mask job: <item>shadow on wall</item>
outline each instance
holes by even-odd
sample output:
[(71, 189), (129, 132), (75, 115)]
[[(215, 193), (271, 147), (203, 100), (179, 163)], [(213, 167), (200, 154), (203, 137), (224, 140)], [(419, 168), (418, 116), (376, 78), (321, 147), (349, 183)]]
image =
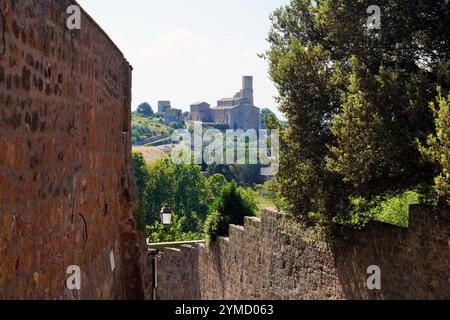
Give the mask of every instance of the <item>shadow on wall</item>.
[(229, 243), (229, 238), (223, 237), (219, 237), (216, 242), (209, 245), (209, 247), (203, 247), (205, 255), (199, 255), (197, 260), (199, 265), (199, 272), (197, 272), (199, 278), (200, 290), (200, 297), (203, 299), (208, 299), (209, 294), (205, 296), (205, 291), (200, 289), (209, 285), (207, 279), (201, 275), (208, 274), (218, 280), (211, 289), (210, 289), (218, 299), (226, 299), (226, 292), (230, 289), (226, 287), (229, 282), (230, 271), (228, 263), (230, 262), (225, 260), (228, 256), (227, 250)]
[[(345, 237), (336, 237), (332, 242), (313, 228), (304, 227), (282, 214), (268, 210), (264, 210), (261, 219), (246, 217), (244, 227), (230, 226), (230, 238), (219, 238), (217, 242), (209, 247), (201, 246), (164, 251), (159, 258), (158, 278), (159, 298), (163, 300), (225, 299), (230, 300), (238, 299), (257, 300), (271, 299), (298, 300), (315, 300), (408, 299), (450, 299), (448, 280), (450, 276), (449, 223), (449, 208), (441, 209), (417, 206), (412, 206), (410, 210), (410, 228), (406, 229), (375, 222), (368, 225), (364, 230), (346, 232)], [(378, 266), (381, 272), (381, 289), (370, 290), (367, 284), (370, 266)]]
[[(225, 281), (226, 275), (224, 274), (223, 267), (225, 262), (222, 260), (227, 255), (222, 252), (223, 248), (220, 244), (221, 243), (219, 243), (213, 244), (217, 246), (217, 250), (211, 250), (211, 256), (213, 263), (214, 272), (217, 273), (217, 274), (219, 281), (220, 288), (220, 292), (225, 293), (226, 287), (225, 288), (226, 283), (226, 279)], [(221, 238), (221, 239), (217, 241), (224, 242), (230, 241), (229, 240), (229, 238)], [(225, 296), (222, 296), (222, 299), (225, 299)]]
[[(335, 265), (344, 296), (350, 299), (446, 299), (450, 298), (450, 288), (448, 282), (450, 278), (450, 241), (449, 237), (450, 215), (449, 207), (441, 209), (415, 205), (410, 207), (410, 220), (408, 229), (403, 229), (395, 226), (373, 222), (363, 230), (350, 233), (348, 237), (332, 244), (332, 249), (335, 260)], [(367, 268), (372, 265), (377, 266), (381, 269), (381, 290), (367, 290)]]
[[(151, 261), (153, 265), (153, 259), (157, 258), (157, 300), (171, 300), (175, 292), (176, 300), (201, 300), (200, 279), (200, 273), (197, 271), (200, 270), (197, 248), (189, 245), (184, 245), (179, 248), (166, 248), (157, 256), (151, 256)], [(151, 271), (151, 278), (154, 278), (153, 269)]]

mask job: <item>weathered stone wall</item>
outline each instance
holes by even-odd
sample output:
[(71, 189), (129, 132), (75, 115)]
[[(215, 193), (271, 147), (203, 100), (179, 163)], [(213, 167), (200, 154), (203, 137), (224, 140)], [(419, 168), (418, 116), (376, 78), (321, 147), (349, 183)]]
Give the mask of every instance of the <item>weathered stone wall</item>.
[[(0, 299), (106, 299), (115, 298), (138, 299), (144, 297), (143, 277), (148, 277), (142, 268), (144, 261), (140, 237), (133, 218), (134, 182), (131, 171), (130, 117), (131, 99), (131, 68), (120, 51), (96, 23), (83, 11), (81, 30), (67, 30), (66, 23), (68, 6), (77, 2), (66, 0), (0, 0), (0, 7), (5, 19), (6, 54), (0, 58)], [(82, 274), (81, 291), (66, 290), (66, 268), (72, 265), (80, 266)]]
[[(267, 210), (263, 213), (262, 219), (246, 218), (244, 227), (230, 226), (230, 238), (221, 238), (211, 247), (182, 248), (178, 250), (167, 250), (158, 257), (158, 299), (351, 299), (450, 299), (450, 288), (449, 211), (435, 210), (422, 207), (411, 207), (410, 228), (404, 229), (374, 222), (364, 230), (348, 233), (345, 239), (330, 240), (313, 228), (305, 228), (281, 214)], [(367, 288), (367, 268), (372, 265), (380, 266), (382, 289), (372, 291)]]
[(164, 254), (159, 256), (157, 262), (157, 273), (158, 277), (157, 282), (157, 297), (164, 299), (174, 299), (187, 300), (200, 299), (201, 295), (199, 281), (199, 277), (204, 275), (199, 272), (199, 253), (198, 249), (192, 246), (187, 245), (179, 248), (168, 248), (164, 250)]

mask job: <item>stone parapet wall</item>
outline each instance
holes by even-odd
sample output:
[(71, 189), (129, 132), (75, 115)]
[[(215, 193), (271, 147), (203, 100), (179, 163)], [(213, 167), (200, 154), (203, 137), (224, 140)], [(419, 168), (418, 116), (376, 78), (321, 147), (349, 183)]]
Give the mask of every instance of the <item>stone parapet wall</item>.
[[(282, 214), (269, 210), (264, 211), (261, 218), (245, 218), (245, 226), (230, 226), (230, 238), (220, 238), (214, 245), (165, 251), (158, 257), (158, 298), (163, 300), (180, 299), (192, 300), (197, 299), (248, 299), (252, 300), (267, 299), (303, 299), (307, 300), (332, 299), (450, 299), (449, 209), (442, 210), (413, 206), (410, 215), (410, 228), (406, 229), (379, 223), (372, 223), (363, 230), (350, 232), (332, 240), (316, 229), (304, 227)], [(367, 268), (374, 264), (381, 268), (382, 290), (368, 290), (367, 285)]]

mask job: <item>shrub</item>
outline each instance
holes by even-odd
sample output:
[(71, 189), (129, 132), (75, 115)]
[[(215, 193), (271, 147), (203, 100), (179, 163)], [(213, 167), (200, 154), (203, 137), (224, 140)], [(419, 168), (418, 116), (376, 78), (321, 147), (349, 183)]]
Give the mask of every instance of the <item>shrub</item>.
[(173, 129), (180, 129), (182, 126), (177, 122), (170, 122), (169, 127)]
[(409, 223), (409, 209), (410, 205), (414, 204), (418, 204), (420, 196), (417, 192), (413, 191), (407, 191), (404, 193), (399, 195), (392, 198), (386, 200), (380, 204), (380, 211), (381, 212), (377, 213), (376, 220), (406, 228), (408, 227)]
[(210, 202), (214, 202), (214, 200), (220, 196), (222, 192), (224, 187), (226, 186), (228, 182), (226, 178), (221, 174), (213, 174), (208, 178), (207, 183), (207, 187), (210, 194), (210, 198), (213, 200)]
[(225, 186), (220, 197), (215, 202), (212, 207), (211, 212), (206, 221), (204, 230), (205, 232), (206, 240), (210, 243), (215, 241), (218, 236), (228, 236), (228, 226), (231, 224), (243, 225), (245, 216), (254, 216), (257, 211), (257, 206), (254, 193), (242, 188), (239, 188), (235, 182), (231, 182)]
[(216, 212), (212, 212), (208, 217), (205, 222), (205, 236), (207, 243), (212, 243), (216, 241), (218, 236), (221, 234), (226, 234), (227, 232), (228, 224), (225, 223), (223, 217), (220, 213)]
[(420, 146), (420, 150), (423, 156), (427, 158), (431, 162), (435, 163), (438, 168), (439, 174), (435, 179), (435, 188), (440, 202), (446, 202), (450, 205), (450, 93), (446, 99), (441, 93), (442, 89), (438, 89), (439, 94), (437, 98), (437, 107), (434, 102), (429, 104), (434, 114), (436, 127), (436, 135), (430, 135), (428, 138), (428, 147)]
[(170, 226), (165, 226), (160, 223), (156, 220), (153, 224), (146, 227), (146, 230), (149, 237), (150, 243), (168, 242), (183, 241), (188, 241), (199, 240), (202, 236), (202, 232), (189, 231), (185, 231), (183, 226), (186, 222), (186, 216), (182, 216), (174, 215), (172, 218), (172, 222)]
[(401, 227), (407, 228), (409, 223), (409, 209), (411, 205), (420, 203), (422, 197), (424, 196), (419, 189), (415, 189), (389, 196), (378, 196), (370, 200), (360, 197), (351, 199), (352, 209), (348, 214), (335, 217), (333, 221), (337, 224), (349, 226), (359, 229), (363, 228), (369, 221), (373, 220), (394, 225)]

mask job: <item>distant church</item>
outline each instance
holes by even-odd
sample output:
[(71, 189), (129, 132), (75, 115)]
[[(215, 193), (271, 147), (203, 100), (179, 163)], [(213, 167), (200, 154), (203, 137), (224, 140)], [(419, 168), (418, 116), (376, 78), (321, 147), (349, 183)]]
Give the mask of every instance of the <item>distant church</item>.
[(207, 123), (226, 124), (231, 129), (241, 129), (245, 130), (252, 129), (259, 130), (261, 127), (261, 120), (260, 109), (254, 106), (253, 91), (253, 77), (249, 76), (244, 76), (243, 79), (242, 89), (231, 98), (225, 98), (218, 101), (217, 107), (211, 108), (210, 104), (203, 102), (192, 104), (190, 108), (190, 116), (192, 121), (197, 121)]

